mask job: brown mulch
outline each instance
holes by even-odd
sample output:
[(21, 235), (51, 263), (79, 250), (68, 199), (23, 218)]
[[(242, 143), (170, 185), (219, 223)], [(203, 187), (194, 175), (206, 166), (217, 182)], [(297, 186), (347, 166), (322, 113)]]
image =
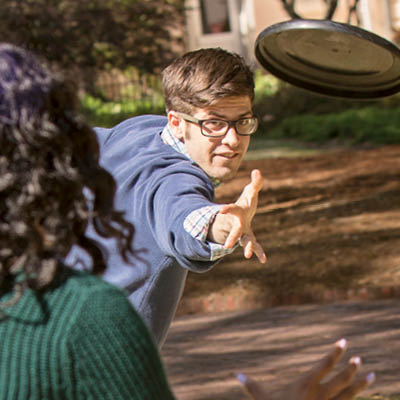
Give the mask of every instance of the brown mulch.
[(345, 336), (349, 343), (349, 349), (344, 361), (354, 354), (362, 356), (364, 372), (375, 371), (377, 382), (363, 394), (371, 399), (381, 399), (389, 395), (400, 395), (400, 276), (400, 146), (387, 146), (376, 149), (340, 149), (311, 156), (273, 158), (245, 162), (236, 179), (218, 189), (217, 196), (220, 202), (233, 202), (248, 181), (251, 169), (260, 168), (264, 178), (263, 188), (260, 194), (258, 211), (254, 220), (254, 229), (269, 258), (265, 266), (254, 260), (244, 260), (239, 248), (206, 274), (190, 274), (178, 312), (162, 352), (171, 383), (179, 400), (237, 400), (246, 398), (235, 377), (238, 371), (267, 380), (272, 388), (280, 382), (289, 382), (298, 374), (306, 370), (329, 349), (332, 343)]
[(259, 198), (259, 206), (253, 224), (256, 235), (267, 253), (268, 262), (265, 266), (253, 259), (245, 261), (239, 249), (227, 257), (212, 270), (204, 274), (189, 274), (185, 290), (177, 315), (214, 311), (250, 309), (291, 304), (312, 303), (328, 303), (332, 301), (400, 297), (400, 146), (387, 146), (373, 149), (339, 149), (310, 156), (286, 157), (245, 161), (236, 179), (216, 189), (219, 202), (232, 202), (238, 197), (244, 185), (249, 182), (250, 171), (256, 168), (260, 169), (265, 180)]

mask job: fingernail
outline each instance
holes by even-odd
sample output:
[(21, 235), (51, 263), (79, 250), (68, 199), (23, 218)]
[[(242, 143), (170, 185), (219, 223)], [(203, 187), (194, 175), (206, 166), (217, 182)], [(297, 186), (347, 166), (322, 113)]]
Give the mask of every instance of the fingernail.
[(247, 376), (241, 373), (238, 373), (237, 376), (237, 380), (238, 378), (239, 382), (245, 385), (246, 384), (248, 380)]
[(357, 356), (353, 357), (352, 357), (349, 362), (353, 364), (358, 368), (361, 364), (361, 358)]
[(368, 374), (366, 378), (367, 383), (370, 384), (374, 382), (376, 378), (376, 376), (374, 372), (372, 372)]
[(346, 338), (345, 340), (344, 338), (336, 342), (336, 346), (342, 349), (345, 349), (347, 345), (347, 343)]

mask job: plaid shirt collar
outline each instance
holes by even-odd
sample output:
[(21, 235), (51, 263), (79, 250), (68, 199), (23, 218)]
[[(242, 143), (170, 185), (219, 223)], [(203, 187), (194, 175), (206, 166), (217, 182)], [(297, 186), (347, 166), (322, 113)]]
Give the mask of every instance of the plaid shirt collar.
[[(167, 124), (164, 128), (161, 134), (161, 138), (164, 143), (169, 145), (176, 151), (186, 156), (189, 160), (193, 161), (189, 155), (186, 148), (185, 144), (175, 137), (171, 130), (169, 126), (169, 124)], [(217, 187), (220, 183), (221, 182), (214, 178), (209, 176), (210, 179), (214, 187)]]

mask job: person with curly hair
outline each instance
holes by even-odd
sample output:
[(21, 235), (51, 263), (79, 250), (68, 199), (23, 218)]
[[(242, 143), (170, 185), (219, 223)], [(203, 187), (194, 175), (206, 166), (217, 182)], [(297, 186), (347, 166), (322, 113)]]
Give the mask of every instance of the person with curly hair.
[[(101, 237), (115, 241), (123, 259), (134, 253), (130, 246), (135, 228), (113, 207), (113, 197), (116, 189), (114, 180), (99, 164), (99, 149), (95, 134), (78, 113), (75, 92), (62, 75), (52, 73), (31, 53), (21, 48), (3, 43), (0, 47), (0, 332), (1, 341), (0, 362), (0, 399), (14, 400), (93, 399), (173, 400), (174, 396), (169, 386), (157, 347), (150, 333), (122, 290), (100, 279), (107, 266), (105, 250), (86, 235), (88, 226)], [(320, 383), (344, 353), (346, 342), (342, 340), (336, 343), (335, 348), (302, 377), (275, 394), (270, 394), (268, 386), (239, 374), (238, 378), (254, 400), (350, 400), (373, 380), (373, 375), (355, 378), (360, 361), (357, 357), (329, 381)], [(80, 270), (65, 266), (63, 261), (73, 245), (83, 248), (91, 261), (91, 269), (86, 265)]]
[[(117, 241), (122, 258), (133, 252), (130, 245), (134, 231), (132, 225), (124, 220), (122, 214), (113, 208), (115, 182), (109, 173), (98, 165), (99, 149), (95, 133), (77, 112), (77, 100), (74, 89), (61, 75), (52, 73), (29, 52), (8, 44), (0, 44), (0, 273), (0, 335), (1, 339), (0, 364), (0, 399), (173, 399), (153, 340), (142, 321), (127, 299), (125, 293), (98, 277), (106, 268), (105, 257), (99, 247), (84, 234), (89, 223), (100, 237)], [(63, 260), (73, 244), (81, 247), (93, 260), (91, 271), (76, 271), (63, 265)]]

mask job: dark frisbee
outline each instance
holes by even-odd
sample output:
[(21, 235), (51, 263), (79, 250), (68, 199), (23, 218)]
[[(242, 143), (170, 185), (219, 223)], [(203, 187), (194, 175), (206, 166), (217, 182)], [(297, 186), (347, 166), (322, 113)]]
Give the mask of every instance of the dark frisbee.
[(287, 21), (270, 26), (258, 35), (255, 45), (255, 54), (258, 61), (265, 69), (277, 77), (296, 86), (326, 95), (350, 98), (376, 98), (392, 95), (400, 91), (400, 49), (393, 43), (375, 34), (355, 26), (326, 20), (306, 20), (301, 19)]

